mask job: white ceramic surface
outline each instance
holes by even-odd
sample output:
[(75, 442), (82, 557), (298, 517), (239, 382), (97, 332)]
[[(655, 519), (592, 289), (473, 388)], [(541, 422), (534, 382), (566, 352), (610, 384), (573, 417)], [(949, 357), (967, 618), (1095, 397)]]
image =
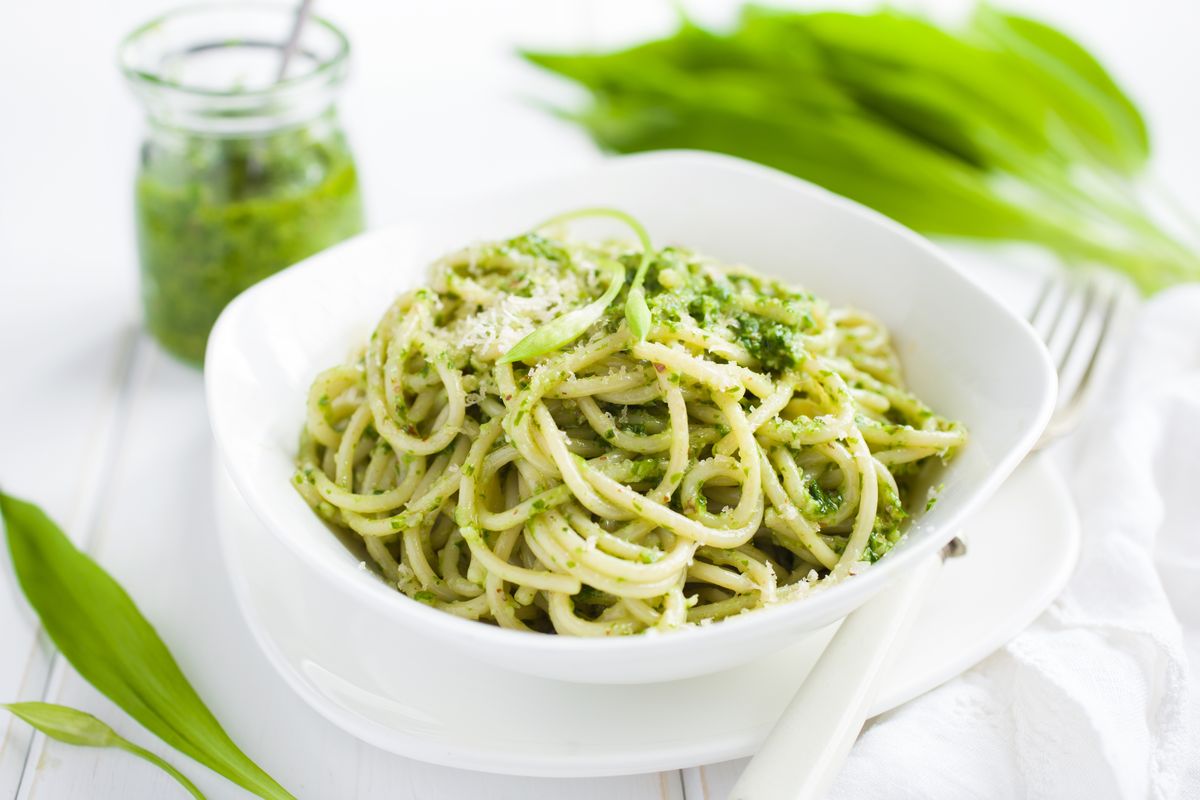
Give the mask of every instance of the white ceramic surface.
[[(619, 686), (589, 686), (528, 676), (460, 657), (450, 648), (423, 645), (417, 637), (384, 637), (388, 616), (358, 603), (351, 593), (310, 594), (315, 569), (280, 544), (247, 507), (219, 464), (215, 470), (217, 519), (237, 598), (254, 637), (280, 675), (313, 708), (347, 732), (380, 748), (425, 761), (491, 772), (547, 776), (593, 776), (673, 769), (740, 757), (753, 753), (836, 629), (837, 622), (772, 655), (733, 669), (669, 683)], [(896, 662), (891, 668), (871, 713), (882, 713), (947, 680), (985, 657), (1029, 624), (1061, 589), (1072, 572), (1079, 546), (1078, 520), (1060, 476), (1046, 461), (1035, 460), (1023, 465), (965, 527), (968, 555), (948, 562), (940, 572)], [(275, 580), (260, 580), (265, 565), (269, 565)], [(379, 640), (394, 642), (386, 653), (374, 645)]]
[[(315, 570), (304, 591), (314, 601), (346, 590), (355, 596), (359, 617), (380, 615), (388, 621), (363, 645), (383, 653), (422, 640), (443, 643), (473, 658), (533, 674), (584, 682), (648, 682), (699, 675), (743, 663), (794, 642), (798, 635), (830, 624), (866, 601), (902, 568), (942, 547), (965, 518), (993, 493), (1031, 447), (1051, 412), (1055, 373), (1033, 331), (967, 278), (927, 241), (881, 216), (797, 179), (734, 159), (699, 153), (664, 153), (609, 160), (582, 173), (431, 212), (396, 227), (363, 235), (264, 281), (236, 299), (221, 316), (210, 340), (205, 372), (209, 415), (220, 454), (242, 496), (275, 537)], [(513, 235), (561, 210), (594, 205), (618, 206), (640, 218), (658, 244), (681, 243), (731, 262), (742, 262), (810, 289), (835, 303), (856, 305), (880, 317), (892, 331), (910, 386), (940, 412), (966, 423), (972, 440), (946, 472), (941, 500), (931, 512), (916, 517), (904, 542), (872, 569), (807, 599), (676, 635), (590, 640), (519, 633), (460, 619), (406, 599), (365, 569), (299, 498), (289, 483), (305, 395), (313, 376), (361, 344), (396, 293), (423, 282), (427, 263), (469, 241)], [(266, 567), (251, 580), (278, 581)]]

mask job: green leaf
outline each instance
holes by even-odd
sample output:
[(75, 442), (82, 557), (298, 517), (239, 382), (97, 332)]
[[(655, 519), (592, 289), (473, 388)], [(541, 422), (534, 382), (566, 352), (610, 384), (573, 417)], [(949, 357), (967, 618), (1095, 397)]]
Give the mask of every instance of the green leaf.
[(600, 266), (608, 274), (609, 286), (601, 297), (585, 306), (571, 311), (545, 324), (523, 338), (497, 362), (503, 364), (535, 358), (559, 350), (574, 341), (599, 320), (620, 290), (625, 280), (625, 268), (616, 261), (604, 261)]
[[(600, 265), (609, 275), (609, 287), (600, 298), (585, 306), (558, 317), (527, 335), (497, 361), (502, 364), (531, 359), (562, 348), (574, 341), (598, 320), (618, 294), (625, 281), (624, 267), (615, 262), (607, 262)], [(619, 220), (633, 230), (642, 248), (629, 296), (631, 300), (636, 293), (641, 300), (639, 309), (635, 300), (633, 309), (627, 301), (626, 312), (631, 330), (639, 340), (644, 337), (649, 324), (649, 311), (646, 305), (642, 286), (652, 251), (650, 238), (644, 227), (632, 216), (622, 211), (610, 208), (585, 208), (557, 215), (535, 227), (534, 231), (582, 218), (607, 217)]]
[(1030, 86), (1040, 93), (1055, 118), (1062, 121), (1093, 157), (1124, 174), (1132, 174), (1142, 167), (1149, 155), (1149, 140), (1144, 120), (1134, 104), (1097, 60), (1080, 45), (1065, 34), (1040, 22), (1003, 12), (981, 3), (972, 19), (971, 30), (982, 39), (1003, 50), (1010, 68), (1010, 75), (1024, 73), (1025, 79), (1010, 82)]
[(7, 540), (18, 582), (52, 640), (80, 675), (164, 742), (258, 796), (273, 799), (293, 798), (235, 745), (189, 683), (164, 643), (122, 587), (87, 555), (76, 548), (61, 531), (37, 506), (0, 492), (0, 507), (6, 528)]
[(107, 725), (92, 715), (82, 711), (61, 705), (38, 702), (26, 702), (0, 705), (49, 737), (71, 745), (104, 748), (111, 747), (124, 750), (160, 768), (182, 785), (196, 800), (205, 800), (204, 796), (196, 786), (173, 766), (153, 753), (121, 737)]
[(987, 174), (943, 152), (901, 134), (889, 126), (860, 115), (811, 116), (798, 109), (775, 108), (774, 113), (738, 107), (713, 86), (707, 106), (647, 106), (637, 97), (620, 98), (582, 118), (600, 142), (622, 152), (677, 148), (710, 150), (753, 160), (802, 177), (871, 206), (917, 229), (950, 235), (990, 238), (1018, 238), (1029, 235), (1030, 227), (1041, 224), (1035, 213), (996, 194)]
[(631, 288), (627, 298), (625, 309), (627, 322), (635, 340), (640, 341), (644, 340), (649, 331), (652, 322), (651, 313), (647, 304), (643, 287), (640, 280), (638, 285)]
[(66, 706), (37, 702), (10, 703), (2, 706), (21, 719), (52, 738), (72, 745), (98, 747), (114, 747), (120, 738), (109, 726), (90, 714)]

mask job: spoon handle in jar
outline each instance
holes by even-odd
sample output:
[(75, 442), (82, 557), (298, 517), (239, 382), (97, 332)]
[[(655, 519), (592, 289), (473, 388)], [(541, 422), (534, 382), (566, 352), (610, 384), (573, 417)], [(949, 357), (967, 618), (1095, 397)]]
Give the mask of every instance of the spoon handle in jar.
[(293, 23), (281, 52), (281, 59), (276, 79), (277, 83), (283, 81), (286, 75), (288, 68), (298, 46), (303, 29), (310, 15), (313, 0), (300, 0), (295, 12)]

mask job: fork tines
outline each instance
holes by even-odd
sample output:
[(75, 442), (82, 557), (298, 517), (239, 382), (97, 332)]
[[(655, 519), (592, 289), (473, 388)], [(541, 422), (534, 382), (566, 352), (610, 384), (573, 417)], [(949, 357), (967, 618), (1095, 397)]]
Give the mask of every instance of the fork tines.
[(1076, 425), (1105, 360), (1105, 354), (1114, 340), (1114, 331), (1132, 294), (1131, 286), (1118, 276), (1097, 269), (1079, 269), (1066, 272), (1058, 270), (1046, 279), (1028, 316), (1028, 320), (1045, 343), (1058, 373), (1059, 393), (1056, 409), (1038, 447), (1042, 446), (1070, 431)]

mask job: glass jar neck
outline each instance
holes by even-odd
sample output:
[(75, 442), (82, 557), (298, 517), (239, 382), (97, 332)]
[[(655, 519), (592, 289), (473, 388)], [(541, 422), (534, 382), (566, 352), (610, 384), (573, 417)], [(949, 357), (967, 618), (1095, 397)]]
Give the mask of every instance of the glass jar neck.
[(326, 91), (313, 91), (278, 93), (242, 98), (221, 98), (221, 102), (214, 102), (213, 98), (184, 96), (175, 93), (139, 92), (151, 124), (157, 131), (172, 130), (218, 136), (252, 136), (273, 133), (331, 116), (336, 98), (334, 87)]
[(333, 107), (348, 68), (348, 42), (338, 29), (318, 17), (309, 20), (295, 46), (285, 75), (279, 75), (294, 18), (290, 6), (240, 4), (190, 7), (171, 12), (131, 33), (120, 48), (120, 62), (125, 75), (154, 126), (219, 136), (254, 136), (299, 125), (321, 117)]

